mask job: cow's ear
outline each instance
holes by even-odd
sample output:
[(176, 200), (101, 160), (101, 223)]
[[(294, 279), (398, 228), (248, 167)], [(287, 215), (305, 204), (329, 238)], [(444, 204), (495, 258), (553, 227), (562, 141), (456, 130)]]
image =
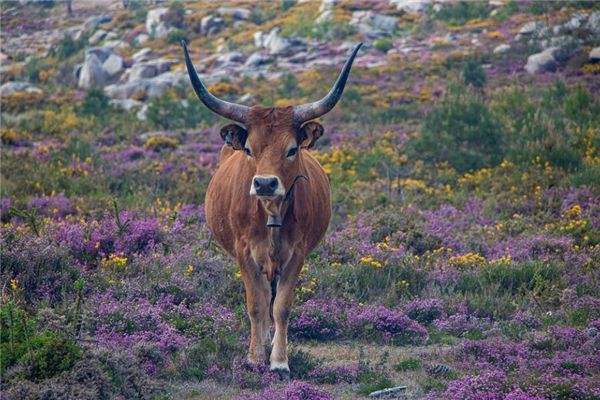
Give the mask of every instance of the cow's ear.
[(242, 127), (238, 125), (234, 124), (230, 124), (225, 126), (220, 130), (220, 134), (225, 143), (230, 146), (236, 150), (240, 150), (244, 148), (244, 145), (248, 135), (247, 131)]
[(298, 141), (300, 147), (308, 149), (312, 148), (317, 140), (322, 136), (324, 131), (323, 127), (318, 122), (311, 121), (304, 124), (299, 130), (297, 141)]

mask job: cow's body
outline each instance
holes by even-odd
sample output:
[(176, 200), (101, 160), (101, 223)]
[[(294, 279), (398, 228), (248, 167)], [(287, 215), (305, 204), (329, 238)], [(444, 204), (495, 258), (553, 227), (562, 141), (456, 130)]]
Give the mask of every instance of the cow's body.
[(207, 223), (216, 240), (238, 263), (246, 292), (246, 302), (251, 328), (248, 360), (253, 363), (266, 362), (271, 330), (271, 316), (275, 327), (270, 358), (270, 369), (289, 376), (287, 349), (287, 328), (296, 282), (306, 256), (319, 243), (326, 231), (331, 215), (330, 189), (327, 176), (317, 161), (308, 151), (323, 133), (323, 127), (313, 120), (329, 112), (340, 99), (354, 59), (361, 45), (356, 46), (329, 93), (319, 101), (296, 106), (271, 108), (253, 107), (227, 102), (212, 95), (201, 81), (192, 63), (186, 45), (182, 43), (187, 67), (192, 85), (200, 100), (211, 110), (243, 125), (231, 124), (223, 127), (220, 133), (226, 145), (222, 148), (218, 167), (208, 186), (205, 202)]
[[(307, 255), (321, 240), (328, 226), (331, 214), (330, 190), (328, 178), (315, 158), (305, 149), (300, 149), (297, 156), (298, 168), (292, 177), (281, 177), (288, 191), (297, 175), (305, 177), (297, 180), (285, 205), (281, 228), (267, 227), (267, 214), (261, 200), (249, 193), (253, 177), (257, 174), (256, 163), (242, 152), (236, 151), (225, 145), (221, 152), (218, 168), (208, 186), (205, 202), (207, 223), (217, 242), (238, 262), (245, 285), (247, 305), (252, 327), (249, 359), (258, 363), (265, 361), (269, 343), (271, 319), (269, 314), (271, 301), (274, 294), (272, 313), (276, 328), (271, 359), (273, 369), (287, 369), (287, 318), (292, 301), (297, 277)], [(276, 117), (277, 112), (266, 113), (266, 109), (256, 109), (260, 115), (268, 115), (260, 122), (262, 126), (254, 130), (260, 137), (256, 136), (266, 149), (277, 145), (269, 142), (278, 138), (270, 129), (281, 129), (268, 122), (270, 117)], [(276, 289), (273, 294), (271, 283), (274, 279)]]

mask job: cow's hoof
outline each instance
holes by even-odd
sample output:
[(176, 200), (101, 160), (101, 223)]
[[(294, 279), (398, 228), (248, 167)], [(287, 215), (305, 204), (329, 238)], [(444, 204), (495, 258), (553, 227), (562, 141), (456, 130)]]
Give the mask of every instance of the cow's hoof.
[(290, 379), (290, 372), (289, 367), (287, 362), (271, 362), (270, 370), (273, 372), (277, 373), (278, 376), (280, 380), (285, 381), (289, 381)]

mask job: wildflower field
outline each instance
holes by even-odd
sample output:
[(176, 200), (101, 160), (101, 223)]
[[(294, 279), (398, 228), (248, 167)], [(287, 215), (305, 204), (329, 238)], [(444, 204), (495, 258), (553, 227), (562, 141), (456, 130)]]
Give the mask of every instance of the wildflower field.
[[(423, 10), (402, 9), (393, 1), (228, 2), (227, 6), (253, 10), (245, 19), (221, 11), (211, 2), (162, 2), (169, 31), (162, 38), (154, 28), (142, 45), (138, 41), (155, 3), (107, 1), (73, 3), (73, 15), (65, 17), (64, 5), (57, 1), (47, 5), (2, 1), (2, 85), (26, 81), (30, 89), (1, 93), (0, 269), (0, 398), (15, 399), (360, 399), (379, 389), (406, 385), (402, 399), (495, 400), (599, 400), (600, 392), (600, 59), (590, 53), (600, 45), (600, 10), (598, 2), (425, 2)], [(273, 56), (269, 70), (244, 76), (215, 55), (253, 53), (257, 33), (279, 27), (280, 40), (346, 57), (345, 43), (365, 42), (339, 105), (320, 121), (326, 130), (312, 151), (330, 178), (334, 213), (327, 235), (303, 266), (290, 319), (290, 381), (283, 381), (265, 367), (245, 363), (249, 328), (239, 267), (211, 239), (205, 223), (204, 194), (223, 143), (218, 130), (229, 122), (210, 113), (195, 97), (188, 80), (164, 89), (157, 97), (150, 90), (132, 95), (130, 110), (110, 96), (109, 85), (82, 88), (72, 71), (93, 45), (89, 42), (100, 29), (113, 37), (128, 44), (115, 46), (127, 69), (135, 69), (135, 53), (146, 47), (157, 57), (174, 59), (169, 71), (184, 71), (179, 39), (187, 38), (200, 72), (217, 77), (208, 89), (232, 102), (250, 96), (250, 103), (274, 106), (314, 101), (324, 95), (342, 64), (313, 63), (311, 58), (293, 61), (297, 54)], [(534, 21), (563, 29), (578, 15), (586, 15), (564, 37), (577, 39), (572, 52), (551, 70), (528, 72), (528, 56), (544, 49), (543, 39), (524, 39), (524, 24)], [(21, 54), (6, 42), (38, 30), (59, 33), (47, 46), (25, 46), (33, 54)], [(376, 36), (354, 21), (363, 10), (396, 19), (394, 28)], [(103, 14), (111, 17), (72, 39), (73, 28)], [(221, 21), (211, 32), (201, 20), (221, 12)], [(511, 46), (508, 52), (495, 51), (504, 42)]]

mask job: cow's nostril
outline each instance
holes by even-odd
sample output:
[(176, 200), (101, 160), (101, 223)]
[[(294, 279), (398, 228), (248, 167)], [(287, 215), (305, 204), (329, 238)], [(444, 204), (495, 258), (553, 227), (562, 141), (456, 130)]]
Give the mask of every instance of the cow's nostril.
[(258, 179), (254, 179), (253, 183), (255, 187), (255, 188), (259, 188), (260, 187), (260, 183)]
[(269, 184), (271, 188), (274, 188), (272, 189), (276, 188), (277, 184), (277, 180), (276, 179), (272, 179)]

